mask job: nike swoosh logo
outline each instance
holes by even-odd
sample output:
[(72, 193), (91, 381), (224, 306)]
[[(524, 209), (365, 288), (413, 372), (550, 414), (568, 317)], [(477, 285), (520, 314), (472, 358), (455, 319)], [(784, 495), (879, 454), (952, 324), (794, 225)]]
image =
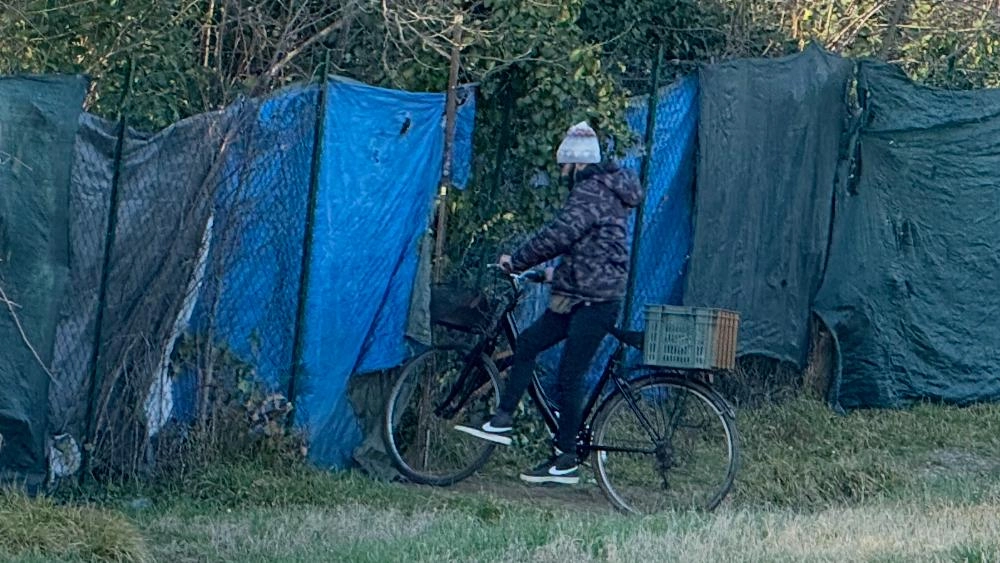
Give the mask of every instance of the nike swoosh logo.
[(489, 432), (507, 432), (513, 429), (509, 427), (499, 428), (494, 426), (488, 422), (483, 426), (483, 430)]
[(572, 473), (576, 471), (576, 467), (568, 469), (561, 470), (554, 466), (549, 468), (548, 474), (555, 476), (563, 476)]

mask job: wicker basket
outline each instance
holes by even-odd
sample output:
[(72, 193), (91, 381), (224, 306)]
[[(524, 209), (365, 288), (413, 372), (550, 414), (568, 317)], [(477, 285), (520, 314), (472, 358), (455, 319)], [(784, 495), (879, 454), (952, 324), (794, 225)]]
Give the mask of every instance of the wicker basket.
[(733, 370), (735, 365), (740, 316), (736, 312), (718, 309), (683, 307), (660, 305), (647, 305), (645, 311), (644, 361), (645, 365), (687, 369), (710, 370)]

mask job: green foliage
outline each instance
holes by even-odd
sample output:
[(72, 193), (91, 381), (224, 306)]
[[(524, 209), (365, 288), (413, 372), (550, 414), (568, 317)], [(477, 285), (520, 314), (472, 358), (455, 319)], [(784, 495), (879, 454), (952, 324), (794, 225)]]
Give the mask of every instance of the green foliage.
[[(702, 61), (724, 50), (726, 35), (723, 29), (724, 12), (717, 3), (699, 0), (623, 0), (616, 2), (606, 2), (598, 0), (587, 0), (581, 16), (580, 24), (588, 41), (602, 46), (605, 59), (618, 70), (621, 79), (627, 82), (631, 79), (639, 88), (633, 94), (644, 94), (641, 79), (648, 79), (651, 63), (662, 44), (666, 61), (677, 63)], [(675, 70), (691, 70), (683, 65)]]
[(899, 61), (914, 79), (939, 87), (964, 89), (1000, 86), (1000, 14), (973, 6), (957, 9), (944, 3), (919, 2), (914, 5), (900, 33), (897, 50)]
[[(0, 11), (0, 73), (84, 72), (94, 79), (87, 109), (113, 119), (120, 112), (128, 70), (132, 68), (126, 110), (137, 127), (156, 128), (197, 113), (222, 107), (244, 94), (260, 95), (291, 82), (314, 79), (328, 55), (331, 71), (377, 85), (419, 91), (442, 91), (447, 85), (452, 47), (461, 47), (460, 81), (478, 83), (480, 96), (474, 181), (470, 190), (452, 199), (449, 254), (458, 267), (476, 267), (547, 219), (566, 195), (555, 174), (553, 152), (567, 126), (587, 118), (621, 151), (634, 143), (623, 121), (628, 96), (648, 93), (652, 60), (660, 45), (665, 51), (664, 82), (704, 64), (737, 57), (786, 55), (814, 42), (851, 57), (881, 56), (900, 64), (915, 78), (936, 86), (962, 88), (1000, 86), (1000, 19), (991, 0), (961, 2), (854, 0), (629, 0), (553, 0), (545, 2), (518, 0), (338, 0), (289, 3), (276, 0), (196, 0), (69, 2), (7, 0)], [(461, 35), (454, 34), (459, 15)]]
[(211, 78), (200, 69), (195, 52), (198, 18), (197, 3), (163, 2), (140, 3), (111, 1), (66, 3), (60, 6), (41, 0), (23, 0), (0, 13), (0, 31), (5, 39), (0, 45), (0, 73), (83, 73), (94, 83), (87, 103), (93, 111), (114, 118), (121, 108), (126, 80), (131, 63), (135, 69), (130, 87), (129, 112), (137, 125), (159, 127), (213, 107), (207, 98)]
[[(1000, 15), (992, 1), (947, 2), (916, 0), (881, 2), (877, 0), (812, 0), (783, 3), (764, 11), (756, 10), (761, 0), (751, 0), (747, 3), (750, 16), (742, 18), (741, 28), (754, 30), (766, 43), (757, 46), (766, 48), (763, 54), (778, 55), (799, 49), (814, 41), (831, 50), (848, 56), (882, 58), (901, 65), (913, 79), (936, 86), (950, 88), (978, 88), (1000, 86)], [(753, 48), (743, 54), (759, 54)]]

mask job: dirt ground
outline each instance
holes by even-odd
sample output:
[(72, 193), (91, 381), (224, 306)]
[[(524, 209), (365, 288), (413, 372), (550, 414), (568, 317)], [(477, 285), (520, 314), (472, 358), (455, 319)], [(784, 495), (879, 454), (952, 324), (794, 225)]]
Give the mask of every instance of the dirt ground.
[(561, 510), (572, 509), (579, 511), (602, 513), (616, 512), (594, 480), (589, 467), (581, 467), (581, 482), (577, 485), (531, 485), (520, 481), (517, 475), (498, 475), (495, 471), (488, 474), (477, 474), (447, 489), (458, 495), (477, 494), (489, 496), (503, 500), (521, 503), (531, 503), (537, 506)]

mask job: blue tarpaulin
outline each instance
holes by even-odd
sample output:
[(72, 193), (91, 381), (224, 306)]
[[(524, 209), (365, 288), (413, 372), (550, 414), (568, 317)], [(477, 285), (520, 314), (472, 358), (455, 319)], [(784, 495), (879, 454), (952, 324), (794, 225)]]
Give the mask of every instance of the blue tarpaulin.
[[(683, 296), (686, 267), (692, 245), (692, 192), (694, 184), (696, 139), (698, 116), (698, 81), (693, 75), (680, 80), (661, 93), (657, 110), (649, 180), (644, 208), (644, 217), (636, 270), (633, 274), (636, 280), (630, 328), (642, 328), (644, 304), (680, 304)], [(643, 103), (629, 114), (629, 123), (637, 133), (645, 133), (648, 109)], [(640, 160), (634, 157), (624, 164), (638, 171)]]
[[(418, 260), (417, 242), (425, 232), (443, 163), (445, 95), (390, 91), (345, 80), (329, 82), (321, 143), (315, 224), (304, 330), (304, 351), (297, 383), (297, 423), (307, 429), (313, 461), (324, 466), (343, 467), (361, 438), (355, 415), (346, 395), (348, 378), (353, 374), (393, 367), (407, 359), (405, 335)], [(319, 87), (293, 87), (261, 102), (246, 102), (237, 134), (230, 143), (216, 196), (209, 269), (191, 326), (204, 331), (210, 318), (213, 334), (236, 357), (250, 365), (270, 390), (286, 392), (293, 362), (295, 315), (298, 302), (319, 92)], [(475, 89), (461, 89), (453, 151), (452, 184), (464, 188), (470, 176)], [(191, 418), (194, 394), (192, 375), (178, 379), (178, 417)]]
[[(639, 245), (636, 268), (632, 275), (636, 277), (630, 329), (643, 329), (643, 306), (648, 303), (663, 304), (680, 304), (683, 293), (686, 266), (691, 246), (692, 193), (694, 178), (694, 160), (698, 113), (698, 86), (697, 77), (684, 78), (661, 90), (657, 107), (651, 167), (644, 207), (642, 238)], [(529, 296), (518, 315), (520, 326), (526, 327), (541, 315), (547, 305), (548, 286), (538, 286)], [(644, 139), (648, 118), (648, 104), (645, 97), (634, 100), (627, 116), (628, 124), (640, 139)], [(595, 385), (615, 346), (614, 338), (607, 337), (588, 375), (588, 384)], [(562, 349), (560, 344), (543, 355), (538, 362), (546, 371), (554, 374)], [(638, 174), (643, 156), (637, 151), (622, 160), (622, 165)], [(552, 387), (551, 394), (557, 394), (554, 375), (543, 379), (547, 388)]]
[[(298, 402), (298, 422), (306, 427), (310, 440), (310, 458), (321, 466), (343, 467), (362, 438), (354, 412), (347, 398), (347, 381), (352, 374), (392, 367), (406, 358), (405, 332), (411, 294), (418, 265), (418, 244), (426, 230), (443, 160), (444, 95), (399, 92), (339, 81), (330, 83), (326, 112), (312, 260), (307, 298), (302, 387)], [(473, 117), (467, 104), (459, 114), (459, 122)]]
[(240, 132), (227, 151), (227, 160), (216, 199), (211, 264), (199, 316), (212, 319), (216, 337), (226, 342), (234, 355), (255, 366), (257, 376), (272, 389), (286, 389), (292, 362), (292, 352), (303, 245), (319, 87), (290, 89), (248, 109), (253, 117), (241, 123)]

